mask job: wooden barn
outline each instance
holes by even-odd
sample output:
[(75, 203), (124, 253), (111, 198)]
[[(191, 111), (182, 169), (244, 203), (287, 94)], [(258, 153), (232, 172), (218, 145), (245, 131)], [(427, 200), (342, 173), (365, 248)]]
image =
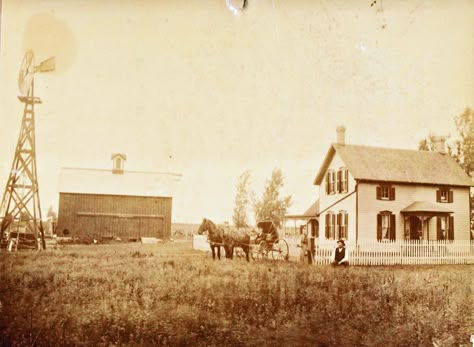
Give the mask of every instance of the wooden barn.
[(75, 168), (62, 168), (60, 178), (60, 190), (57, 233), (61, 236), (92, 238), (119, 238), (123, 240), (137, 240), (143, 237), (155, 237), (161, 239), (169, 239), (171, 234), (172, 202), (172, 195), (175, 185), (180, 179), (181, 175), (173, 173), (134, 171), (123, 170), (126, 156), (122, 154), (112, 154), (113, 165), (112, 170)]

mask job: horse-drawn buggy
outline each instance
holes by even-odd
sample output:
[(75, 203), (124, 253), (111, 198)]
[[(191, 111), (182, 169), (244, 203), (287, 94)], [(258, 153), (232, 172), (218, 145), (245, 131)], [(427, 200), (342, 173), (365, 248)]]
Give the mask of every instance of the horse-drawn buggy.
[(269, 259), (270, 257), (275, 260), (289, 260), (289, 248), (287, 242), (279, 237), (278, 229), (272, 220), (265, 220), (257, 223), (257, 225), (259, 232), (254, 241), (251, 247), (251, 254), (253, 258), (257, 260), (262, 259)]
[[(275, 260), (289, 260), (289, 250), (287, 242), (279, 237), (278, 229), (274, 223), (270, 220), (260, 221), (257, 225), (259, 232), (255, 238), (252, 238), (248, 232), (241, 230), (227, 230), (214, 224), (211, 220), (205, 218), (197, 231), (200, 236), (207, 231), (207, 241), (211, 248), (213, 259), (217, 256), (220, 260), (220, 248), (224, 246), (226, 258), (232, 258), (234, 253), (235, 248), (237, 255), (244, 256), (249, 260), (249, 254), (254, 260), (267, 259), (271, 258)], [(240, 252), (239, 248), (243, 251)]]

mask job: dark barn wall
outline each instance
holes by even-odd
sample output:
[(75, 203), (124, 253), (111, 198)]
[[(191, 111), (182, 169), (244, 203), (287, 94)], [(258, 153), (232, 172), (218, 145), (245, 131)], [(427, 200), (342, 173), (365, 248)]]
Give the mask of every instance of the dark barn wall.
[[(115, 237), (135, 239), (141, 237), (157, 237), (163, 239), (169, 239), (171, 234), (172, 197), (149, 197), (133, 196), (60, 193), (57, 230), (59, 235), (64, 235), (64, 229), (69, 230), (69, 236), (79, 237), (83, 236), (96, 237)], [(156, 218), (156, 216), (163, 216), (163, 218)]]

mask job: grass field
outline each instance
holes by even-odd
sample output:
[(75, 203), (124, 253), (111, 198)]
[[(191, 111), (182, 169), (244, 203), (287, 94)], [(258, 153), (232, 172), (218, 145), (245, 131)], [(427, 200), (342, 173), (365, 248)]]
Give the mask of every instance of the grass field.
[(189, 241), (151, 245), (134, 244), (75, 246), (41, 252), (0, 253), (0, 332), (2, 345), (36, 346), (153, 346), (166, 345), (177, 346), (451, 346), (471, 346), (469, 339), (474, 332), (474, 266), (362, 267), (336, 268), (304, 265), (300, 263), (246, 262), (241, 259), (213, 261), (209, 254), (193, 251)]

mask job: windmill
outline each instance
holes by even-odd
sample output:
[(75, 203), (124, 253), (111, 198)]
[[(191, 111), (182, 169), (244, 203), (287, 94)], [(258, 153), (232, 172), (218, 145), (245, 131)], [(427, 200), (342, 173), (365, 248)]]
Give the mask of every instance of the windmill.
[[(20, 243), (38, 249), (45, 248), (44, 232), (42, 223), (37, 174), (35, 135), (35, 117), (34, 106), (43, 102), (39, 98), (34, 96), (34, 77), (36, 73), (55, 71), (55, 57), (50, 58), (37, 65), (34, 64), (34, 54), (32, 50), (28, 50), (25, 54), (19, 74), (19, 100), (24, 104), (24, 108), (21, 127), (12, 165), (0, 208), (2, 219), (0, 225), (0, 229), (2, 237), (2, 245), (6, 245), (8, 250), (16, 250)], [(41, 245), (37, 242), (39, 231), (41, 239)]]

